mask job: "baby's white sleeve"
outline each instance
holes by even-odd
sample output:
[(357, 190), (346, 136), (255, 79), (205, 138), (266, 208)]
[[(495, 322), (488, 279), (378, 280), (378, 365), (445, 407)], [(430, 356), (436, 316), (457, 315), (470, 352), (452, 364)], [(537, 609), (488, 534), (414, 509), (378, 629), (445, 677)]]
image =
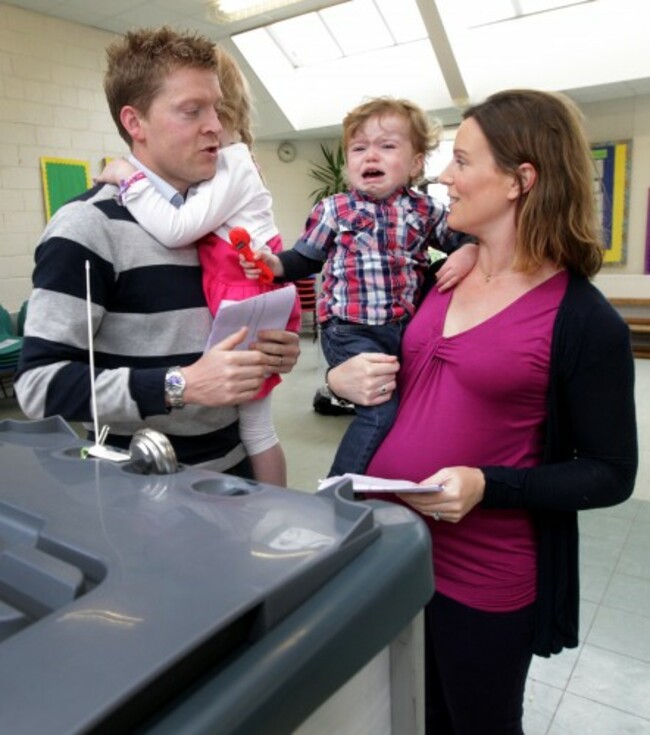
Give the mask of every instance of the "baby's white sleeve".
[[(218, 153), (216, 175), (211, 179), (200, 183), (181, 207), (176, 208), (164, 197), (146, 177), (134, 182), (122, 195), (122, 201), (129, 211), (149, 233), (167, 247), (171, 248), (184, 246), (192, 243), (202, 236), (217, 229), (235, 215), (247, 202), (242, 196), (242, 192), (251, 190), (250, 179), (257, 185), (256, 179), (262, 181), (245, 144), (235, 144), (224, 149)], [(247, 150), (233, 150), (240, 146)]]

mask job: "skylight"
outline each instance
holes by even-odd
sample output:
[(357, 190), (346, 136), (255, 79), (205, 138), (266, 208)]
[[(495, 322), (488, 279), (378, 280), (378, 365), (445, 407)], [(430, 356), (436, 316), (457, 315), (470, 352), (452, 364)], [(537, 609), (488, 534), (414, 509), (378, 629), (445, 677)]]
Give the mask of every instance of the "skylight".
[(468, 13), (467, 17), (471, 19), (468, 27), (473, 28), (511, 20), (550, 11), (591, 2), (596, 0), (490, 0), (486, 2), (482, 0), (465, 0), (465, 9)]
[(307, 132), (339, 125), (347, 112), (372, 96), (405, 97), (438, 116), (448, 125), (458, 123), (460, 110), (466, 103), (483, 99), (500, 88), (521, 87), (568, 90), (586, 87), (594, 77), (594, 66), (599, 64), (598, 78), (605, 84), (636, 77), (646, 78), (650, 51), (645, 26), (625, 23), (636, 0), (350, 0), (313, 12), (233, 35), (231, 39), (283, 115), (296, 130)]
[(415, 3), (397, 3), (393, 0), (352, 0), (345, 3), (302, 15), (234, 36), (233, 40), (242, 49), (243, 44), (248, 46), (247, 39), (253, 38), (269, 52), (268, 39), (272, 40), (278, 51), (296, 68), (306, 67), (315, 64), (378, 50), (396, 45), (427, 38), (426, 30)]
[[(448, 99), (445, 82), (439, 69), (415, 0), (351, 0), (319, 11), (234, 35), (232, 39), (277, 104), (296, 129), (309, 129), (338, 124), (349, 110), (368, 97), (387, 95), (411, 98), (428, 109), (438, 106), (441, 94), (446, 106)], [(404, 73), (419, 67), (433, 71), (431, 87), (423, 92), (419, 74)]]

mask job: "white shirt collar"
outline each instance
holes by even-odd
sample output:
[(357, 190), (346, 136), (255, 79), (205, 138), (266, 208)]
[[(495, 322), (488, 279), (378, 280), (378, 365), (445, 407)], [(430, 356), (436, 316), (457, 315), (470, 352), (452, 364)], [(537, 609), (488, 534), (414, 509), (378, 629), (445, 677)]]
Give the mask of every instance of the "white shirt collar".
[(154, 186), (171, 204), (177, 208), (183, 204), (185, 200), (182, 194), (161, 177), (143, 164), (131, 153), (128, 157), (129, 162), (138, 169), (143, 171)]

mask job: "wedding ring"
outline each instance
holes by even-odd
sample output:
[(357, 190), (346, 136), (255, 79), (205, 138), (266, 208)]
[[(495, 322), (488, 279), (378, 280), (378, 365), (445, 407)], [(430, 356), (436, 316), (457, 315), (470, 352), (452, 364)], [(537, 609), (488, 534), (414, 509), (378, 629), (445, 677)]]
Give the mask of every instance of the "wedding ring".
[(443, 516), (441, 512), (440, 512), (437, 511), (432, 513), (432, 516), (435, 521), (439, 521), (442, 520)]
[(278, 367), (282, 367), (283, 363), (283, 356), (279, 356), (279, 360)]
[(387, 388), (385, 384), (383, 384), (380, 388), (380, 395), (384, 396), (387, 392)]

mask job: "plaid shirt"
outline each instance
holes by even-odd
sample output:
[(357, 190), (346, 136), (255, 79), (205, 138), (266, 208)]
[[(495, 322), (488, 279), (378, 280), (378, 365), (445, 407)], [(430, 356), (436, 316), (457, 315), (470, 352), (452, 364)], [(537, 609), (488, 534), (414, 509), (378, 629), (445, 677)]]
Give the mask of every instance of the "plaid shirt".
[(427, 245), (449, 253), (458, 246), (459, 235), (447, 229), (445, 207), (433, 198), (403, 186), (385, 200), (374, 200), (356, 190), (331, 196), (318, 203), (312, 210), (301, 238), (295, 245), (295, 250), (308, 258), (324, 261), (322, 287), (318, 303), (318, 318), (321, 323), (335, 317), (354, 323), (377, 325), (395, 321), (414, 312), (416, 298), (428, 264)]

